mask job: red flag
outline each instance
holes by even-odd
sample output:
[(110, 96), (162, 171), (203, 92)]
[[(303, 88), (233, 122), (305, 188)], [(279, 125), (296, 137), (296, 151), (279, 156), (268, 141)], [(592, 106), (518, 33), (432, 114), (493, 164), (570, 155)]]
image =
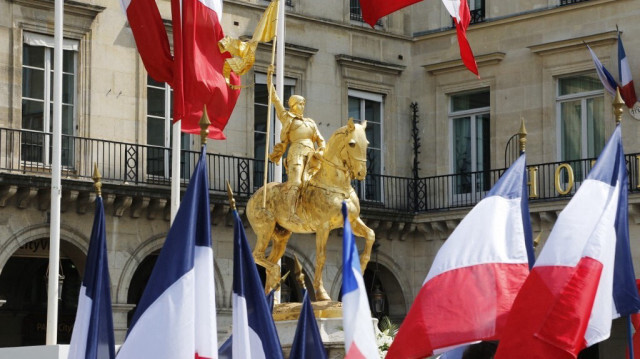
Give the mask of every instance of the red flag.
[(121, 0), (121, 2), (134, 36), (135, 42), (146, 70), (153, 79), (159, 82), (173, 83), (173, 61), (171, 56), (168, 38), (160, 13), (154, 0)]
[[(220, 24), (220, 17), (222, 13), (222, 0), (172, 0), (175, 57), (174, 66), (175, 89), (174, 96), (175, 111), (174, 120), (182, 120), (182, 131), (187, 133), (200, 134), (199, 122), (205, 103), (211, 124), (209, 128), (209, 138), (216, 139), (226, 139), (222, 131), (226, 125), (232, 112), (240, 92), (227, 86), (222, 71), (225, 59), (230, 57), (229, 53), (222, 54), (218, 46), (218, 41), (225, 36)], [(238, 76), (231, 74), (231, 83), (239, 87), (241, 83)], [(182, 16), (177, 16), (181, 2), (182, 6)]]
[(422, 0), (359, 0), (363, 18), (372, 28), (380, 18), (415, 3), (416, 3)]
[(476, 62), (472, 51), (466, 36), (466, 31), (469, 25), (471, 16), (467, 1), (468, 0), (443, 0), (443, 4), (454, 19), (454, 24), (455, 22), (461, 58), (465, 66), (479, 78), (480, 78)]

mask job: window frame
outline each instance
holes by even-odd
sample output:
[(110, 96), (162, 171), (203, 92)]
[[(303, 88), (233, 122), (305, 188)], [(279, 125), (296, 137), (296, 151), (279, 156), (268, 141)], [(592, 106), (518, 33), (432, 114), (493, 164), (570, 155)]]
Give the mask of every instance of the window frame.
[[(385, 197), (383, 180), (384, 180), (385, 161), (384, 160), (385, 147), (384, 134), (385, 95), (378, 93), (349, 88), (347, 92), (347, 102), (352, 98), (360, 99), (359, 113), (363, 115), (366, 113), (366, 101), (370, 101), (379, 103), (380, 109), (380, 118), (379, 122), (366, 118), (355, 119), (358, 123), (364, 120), (378, 125), (380, 129), (379, 137), (380, 139), (380, 143), (378, 148), (371, 146), (373, 139), (368, 139), (369, 141), (368, 151), (372, 149), (379, 152), (379, 162), (380, 173), (371, 173), (367, 170), (367, 177), (374, 175), (379, 176), (379, 189), (376, 197), (372, 198), (367, 198), (366, 184), (367, 180), (366, 178), (358, 184), (358, 188), (356, 189), (361, 200), (370, 201), (383, 202)], [(370, 167), (368, 163), (366, 167)], [(349, 108), (346, 109), (349, 113)]]

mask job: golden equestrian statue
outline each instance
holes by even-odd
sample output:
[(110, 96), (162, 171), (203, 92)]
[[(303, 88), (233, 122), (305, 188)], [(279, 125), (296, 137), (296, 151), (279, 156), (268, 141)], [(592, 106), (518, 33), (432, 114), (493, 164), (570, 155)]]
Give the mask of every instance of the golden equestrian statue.
[[(324, 148), (324, 142), (313, 120), (303, 117), (304, 98), (293, 95), (289, 102), (292, 111), (285, 111), (278, 99), (274, 100), (278, 116), (283, 123), (282, 143), (273, 150), (272, 160), (279, 159), (289, 145), (287, 171), (288, 181), (284, 183), (268, 183), (265, 206), (261, 205), (265, 187), (260, 188), (248, 201), (246, 211), (248, 219), (258, 239), (253, 252), (255, 262), (266, 269), (265, 292), (269, 292), (280, 282), (280, 267), (277, 263), (284, 254), (287, 243), (292, 233), (316, 233), (316, 261), (313, 285), (317, 301), (331, 300), (323, 286), (322, 273), (326, 258), (326, 245), (330, 231), (343, 226), (341, 203), (346, 200), (350, 222), (354, 235), (366, 238), (365, 247), (360, 259), (361, 268), (363, 272), (370, 258), (372, 246), (375, 240), (375, 232), (366, 226), (360, 217), (360, 206), (358, 197), (351, 185), (351, 179), (363, 180), (366, 175), (366, 156), (368, 144), (365, 131), (366, 123), (356, 124), (351, 117), (346, 125), (335, 131)], [(266, 249), (272, 243), (271, 253), (266, 257)], [(268, 87), (273, 91), (270, 81)]]

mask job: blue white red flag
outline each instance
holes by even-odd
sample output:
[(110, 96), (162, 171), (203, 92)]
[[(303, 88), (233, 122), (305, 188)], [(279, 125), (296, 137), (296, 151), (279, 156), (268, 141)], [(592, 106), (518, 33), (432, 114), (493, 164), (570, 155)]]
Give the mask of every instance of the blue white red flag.
[(342, 211), (344, 219), (343, 236), (343, 279), (342, 286), (343, 320), (346, 359), (357, 358), (379, 358), (374, 332), (373, 323), (365, 286), (361, 271), (357, 248), (350, 224), (346, 203), (342, 203)]
[(465, 344), (482, 340), (494, 340), (503, 335), (507, 316), (515, 298), (529, 272), (530, 264), (534, 259), (527, 202), (525, 154), (523, 154), (504, 174), (487, 195), (463, 219), (438, 252), (423, 285), (387, 354), (387, 358), (421, 358)]
[(96, 203), (95, 216), (90, 240), (86, 266), (78, 302), (78, 307), (69, 350), (69, 359), (103, 359), (115, 357), (115, 349), (110, 290), (110, 282), (107, 257), (104, 209), (102, 199), (98, 196)]
[(626, 167), (621, 137), (621, 130), (619, 125), (600, 155), (595, 165), (573, 198), (559, 216), (551, 233), (531, 272), (516, 299), (508, 319), (507, 327), (498, 347), (496, 358), (574, 358), (582, 349), (604, 340), (610, 336), (612, 319), (638, 312), (640, 308), (640, 300), (636, 286), (629, 245), (627, 196), (628, 188)]
[(588, 50), (589, 50), (597, 72), (598, 76), (606, 91), (610, 93), (614, 97), (616, 94), (616, 89), (618, 85), (611, 73), (606, 69), (597, 56), (590, 47), (591, 46), (587, 45)]
[(279, 339), (273, 319), (247, 239), (242, 222), (237, 212), (234, 209), (234, 258), (232, 303), (233, 307), (232, 320), (232, 357), (245, 359), (258, 358), (283, 358)]
[(208, 181), (205, 146), (203, 146), (201, 154), (183, 199), (134, 315), (126, 338), (117, 355), (117, 359), (140, 358), (168, 359), (183, 358), (217, 358), (217, 339), (213, 255), (211, 235)]
[(619, 69), (620, 89), (620, 93), (625, 103), (628, 108), (633, 108), (633, 107), (637, 101), (637, 99), (634, 86), (630, 68), (620, 35), (618, 32), (618, 53)]
[(307, 291), (303, 290), (304, 293), (301, 311), (293, 341), (289, 359), (328, 359), (317, 324), (312, 305)]

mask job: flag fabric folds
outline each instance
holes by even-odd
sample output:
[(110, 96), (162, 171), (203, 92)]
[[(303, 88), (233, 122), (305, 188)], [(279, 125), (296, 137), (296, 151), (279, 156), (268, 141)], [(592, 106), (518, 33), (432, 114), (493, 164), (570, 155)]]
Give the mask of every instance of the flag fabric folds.
[(371, 313), (367, 297), (365, 284), (361, 272), (358, 253), (348, 216), (347, 205), (343, 201), (342, 210), (344, 219), (343, 236), (343, 279), (342, 286), (343, 320), (346, 359), (357, 358), (379, 358), (375, 337)]
[[(223, 73), (224, 62), (231, 55), (221, 53), (217, 43), (225, 36), (220, 23), (222, 16), (222, 0), (172, 0), (172, 18), (174, 33), (174, 42), (176, 71), (174, 85), (175, 120), (182, 119), (182, 132), (194, 134), (200, 134), (200, 128), (198, 123), (202, 115), (204, 105), (206, 105), (208, 116), (211, 122), (208, 137), (214, 139), (226, 139), (222, 131), (227, 124), (239, 95), (240, 78), (231, 73), (231, 83), (234, 87), (227, 86)], [(181, 4), (182, 16), (180, 14), (179, 4)]]
[(232, 303), (233, 307), (232, 320), (232, 357), (245, 359), (258, 358), (283, 358), (280, 342), (255, 263), (245, 234), (243, 225), (238, 213), (234, 209), (234, 258)]
[(387, 15), (420, 1), (422, 0), (395, 0), (391, 1), (387, 0), (359, 0), (363, 20), (373, 28), (379, 19)]
[(143, 63), (149, 75), (155, 80), (159, 82), (165, 82), (173, 86), (173, 59), (171, 54), (168, 36), (155, 0), (119, 0), (122, 6), (126, 16)]
[(628, 61), (623, 45), (620, 35), (618, 32), (618, 52), (620, 88), (620, 93), (625, 103), (628, 108), (633, 108), (637, 100), (630, 67)]
[(612, 319), (638, 312), (640, 304), (629, 247), (627, 193), (628, 186), (625, 161), (621, 138), (621, 129), (619, 125), (603, 150), (593, 168), (573, 198), (559, 216), (551, 233), (530, 274), (517, 297), (508, 318), (507, 327), (498, 347), (496, 358), (575, 358), (579, 350), (609, 338)]
[(225, 36), (220, 24), (222, 13), (222, 0), (171, 0), (173, 41), (174, 54), (171, 56), (167, 33), (155, 0), (120, 0), (132, 30), (137, 47), (148, 74), (156, 81), (165, 82), (171, 85), (174, 91), (174, 121), (182, 120), (181, 128), (183, 133), (200, 134), (199, 122), (205, 104), (211, 124), (208, 137), (214, 139), (225, 139), (223, 131), (235, 106), (240, 90), (240, 78), (232, 73), (229, 79), (234, 88), (227, 85), (222, 73), (225, 60), (231, 56), (227, 53), (223, 54), (216, 43)]
[(199, 159), (173, 223), (133, 317), (127, 336), (117, 355), (117, 359), (138, 358), (217, 358), (217, 336), (214, 282), (207, 167), (206, 162), (206, 146), (203, 146)]
[(588, 50), (589, 50), (597, 72), (598, 76), (606, 91), (610, 93), (614, 97), (616, 94), (616, 89), (618, 85), (613, 76), (604, 66), (600, 61), (596, 54), (595, 54), (588, 44), (587, 46)]
[(327, 354), (323, 344), (317, 324), (312, 305), (307, 290), (302, 290), (304, 291), (302, 307), (293, 341), (289, 358), (294, 359), (327, 359)]
[(69, 359), (103, 359), (115, 357), (115, 347), (110, 288), (111, 284), (109, 276), (106, 243), (105, 218), (102, 197), (98, 196), (96, 200), (96, 205), (94, 221), (89, 246), (85, 271), (78, 300), (78, 307), (69, 350)]
[(461, 58), (466, 67), (479, 78), (479, 74), (477, 64), (471, 48), (466, 36), (466, 31), (470, 23), (471, 18), (469, 6), (466, 0), (443, 0), (443, 4), (452, 17), (453, 17), (456, 29), (457, 35)]
[(413, 304), (387, 354), (387, 358), (420, 358), (451, 349), (453, 347), (481, 340), (494, 340), (504, 333), (507, 315), (515, 298), (529, 272), (529, 260), (534, 257), (528, 219), (529, 211), (523, 198), (527, 197), (525, 155), (523, 154), (503, 175), (487, 195), (463, 219), (438, 252), (430, 270)]

